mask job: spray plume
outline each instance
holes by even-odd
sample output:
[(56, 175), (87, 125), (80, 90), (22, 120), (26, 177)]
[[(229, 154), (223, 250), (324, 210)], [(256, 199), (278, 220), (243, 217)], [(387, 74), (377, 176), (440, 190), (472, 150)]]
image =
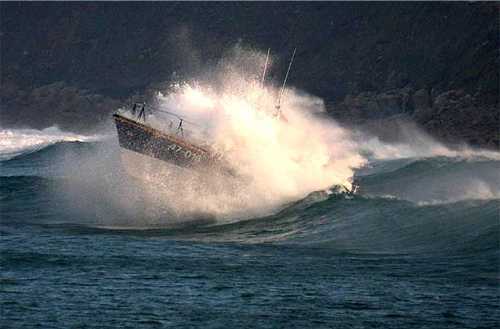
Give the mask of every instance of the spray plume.
[[(275, 117), (275, 107), (280, 88), (273, 86), (262, 86), (260, 75), (267, 59), (265, 53), (239, 49), (214, 72), (211, 79), (172, 85), (168, 92), (158, 92), (156, 102), (162, 110), (174, 112), (197, 124), (193, 127), (192, 138), (212, 146), (222, 154), (242, 179), (237, 184), (217, 181), (205, 195), (186, 193), (183, 200), (179, 200), (179, 191), (176, 191), (176, 203), (185, 207), (202, 206), (206, 210), (224, 214), (240, 211), (246, 214), (269, 209), (304, 196), (313, 191), (324, 190), (336, 185), (349, 187), (354, 169), (364, 164), (364, 159), (358, 154), (356, 145), (352, 143), (349, 133), (332, 121), (317, 118), (317, 114), (325, 111), (323, 103), (320, 99), (292, 89), (286, 90), (286, 98), (281, 99), (282, 118)], [(187, 185), (193, 178), (184, 176), (180, 179)], [(154, 180), (159, 184), (163, 181), (161, 177), (155, 176)]]

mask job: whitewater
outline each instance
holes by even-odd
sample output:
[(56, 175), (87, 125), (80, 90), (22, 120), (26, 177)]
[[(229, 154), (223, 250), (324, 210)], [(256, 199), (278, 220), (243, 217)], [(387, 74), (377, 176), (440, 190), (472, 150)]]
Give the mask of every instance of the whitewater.
[(37, 151), (59, 142), (86, 142), (95, 141), (101, 138), (100, 136), (86, 136), (68, 132), (64, 132), (55, 126), (41, 130), (31, 129), (0, 129), (0, 160), (8, 160), (17, 156)]
[[(209, 223), (225, 224), (253, 219), (246, 216), (239, 216), (247, 211), (252, 215), (256, 204), (239, 203), (250, 208), (230, 214), (234, 217), (227, 220), (227, 213), (209, 211), (211, 207), (197, 208), (196, 202), (205, 203), (204, 195), (192, 195), (182, 202), (182, 207), (192, 202), (192, 209), (169, 208), (168, 202), (180, 202), (161, 189), (169, 189), (169, 182), (144, 183), (129, 176), (123, 169), (116, 137), (106, 134), (84, 136), (64, 132), (55, 127), (46, 130), (18, 129), (0, 130), (0, 136), (6, 136), (0, 144), (0, 174), (3, 179), (30, 179), (58, 182), (49, 194), (62, 203), (58, 207), (66, 207), (77, 216), (85, 214), (89, 205), (93, 204), (91, 211), (96, 216), (101, 209), (105, 215), (101, 218), (92, 218), (92, 224), (110, 226), (126, 223), (133, 227), (167, 227), (171, 224), (189, 223), (194, 209), (199, 209), (196, 215), (213, 219)], [(314, 206), (330, 199), (347, 202), (354, 200), (366, 202), (386, 202), (390, 204), (407, 204), (409, 209), (429, 208), (433, 206), (468, 205), (496, 202), (500, 199), (500, 176), (498, 172), (500, 161), (496, 152), (466, 149), (462, 151), (449, 149), (433, 140), (431, 145), (438, 150), (431, 157), (428, 151), (418, 155), (419, 149), (408, 151), (412, 145), (375, 143), (372, 136), (367, 143), (356, 142), (364, 146), (360, 153), (367, 154), (362, 166), (352, 171), (353, 176), (346, 177), (350, 183), (354, 180), (360, 186), (356, 195), (346, 194), (344, 186), (333, 180), (321, 189), (307, 189), (295, 199), (283, 198), (270, 209), (266, 205), (265, 212), (257, 212), (259, 218), (276, 215), (300, 205)], [(407, 158), (394, 151), (399, 147), (413, 155)], [(218, 197), (228, 198), (225, 194), (213, 193)], [(388, 156), (388, 148), (393, 152), (393, 157)], [(256, 193), (246, 188), (244, 193)], [(76, 220), (73, 224), (88, 224)], [(100, 205), (97, 198), (107, 202)], [(255, 203), (265, 206), (261, 199)], [(231, 190), (234, 195), (243, 192)], [(270, 184), (264, 188), (273, 188)], [(125, 218), (122, 213), (129, 213)]]

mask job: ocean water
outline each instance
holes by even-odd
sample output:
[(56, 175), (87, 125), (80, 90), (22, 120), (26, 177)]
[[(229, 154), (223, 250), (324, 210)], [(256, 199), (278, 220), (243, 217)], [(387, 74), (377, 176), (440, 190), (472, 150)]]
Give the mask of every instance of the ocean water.
[[(168, 214), (151, 214), (147, 206), (118, 207), (107, 196), (125, 188), (134, 190), (118, 201), (129, 205), (141, 192), (124, 180), (116, 146), (111, 142), (64, 135), (56, 131), (45, 131), (21, 148), (15, 146), (22, 138), (3, 136), (4, 152), (0, 164), (0, 253), (1, 265), (0, 288), (0, 324), (2, 328), (315, 328), (494, 328), (500, 325), (499, 273), (500, 227), (500, 160), (488, 157), (470, 155), (413, 157), (373, 160), (355, 173), (361, 190), (355, 195), (321, 191), (313, 192), (303, 199), (286, 204), (271, 214), (238, 220), (220, 221), (203, 215), (183, 218), (170, 225)], [(107, 165), (94, 161), (97, 156)]]

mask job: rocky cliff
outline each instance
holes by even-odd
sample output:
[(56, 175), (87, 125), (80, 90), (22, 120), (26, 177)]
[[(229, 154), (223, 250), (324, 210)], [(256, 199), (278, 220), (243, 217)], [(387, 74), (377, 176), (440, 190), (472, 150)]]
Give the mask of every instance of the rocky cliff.
[[(414, 121), (435, 136), (450, 142), (464, 141), (471, 144), (496, 148), (499, 144), (498, 72), (498, 5), (494, 3), (244, 3), (77, 3), (23, 3), (1, 2), (0, 7), (1, 85), (0, 124), (4, 126), (25, 125), (41, 127), (56, 123), (70, 129), (88, 129), (105, 117), (120, 103), (132, 95), (143, 93), (149, 86), (172, 79), (174, 72), (177, 78), (196, 75), (219, 60), (226, 50), (238, 42), (260, 49), (271, 47), (278, 59), (288, 60), (290, 49), (297, 45), (298, 49), (290, 84), (322, 97), (326, 102), (330, 114), (345, 123), (376, 127), (391, 119), (403, 117)], [(287, 64), (277, 62), (275, 76), (282, 76)]]

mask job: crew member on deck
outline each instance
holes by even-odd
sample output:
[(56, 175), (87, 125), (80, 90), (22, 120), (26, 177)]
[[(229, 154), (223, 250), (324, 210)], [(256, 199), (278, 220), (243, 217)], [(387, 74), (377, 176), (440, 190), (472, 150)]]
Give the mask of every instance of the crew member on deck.
[(141, 110), (140, 110), (138, 118), (141, 119), (141, 116), (145, 122), (146, 120), (145, 107), (145, 103), (143, 103), (142, 106)]
[(177, 129), (177, 134), (179, 134), (179, 133), (183, 136), (184, 136), (183, 131), (183, 126), (182, 128), (183, 120), (184, 119), (180, 119), (179, 125)]

